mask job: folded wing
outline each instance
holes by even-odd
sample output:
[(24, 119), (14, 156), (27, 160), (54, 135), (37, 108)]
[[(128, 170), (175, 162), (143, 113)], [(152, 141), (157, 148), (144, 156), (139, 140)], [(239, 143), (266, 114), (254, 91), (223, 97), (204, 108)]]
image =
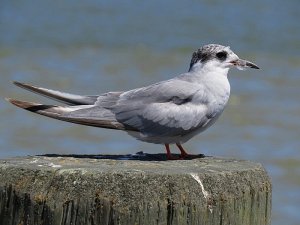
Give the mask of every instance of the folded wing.
[(125, 126), (117, 121), (114, 116), (109, 110), (102, 108), (98, 106), (89, 105), (73, 106), (66, 106), (46, 105), (35, 103), (23, 101), (16, 100), (7, 98), (8, 101), (17, 106), (26, 110), (42, 115), (52, 118), (60, 120), (88, 126), (99, 127), (111, 129), (126, 130), (135, 130), (128, 126)]
[(122, 92), (116, 92), (106, 93), (102, 95), (96, 96), (84, 96), (66, 93), (62, 92), (34, 86), (18, 82), (14, 82), (14, 84), (25, 89), (33, 92), (53, 99), (67, 104), (68, 106), (46, 105), (42, 104), (23, 101), (12, 99), (7, 99), (8, 101), (17, 106), (26, 110), (42, 115), (52, 118), (64, 121), (85, 125), (104, 128), (125, 130), (126, 129), (131, 130), (132, 128), (128, 126), (125, 126), (117, 121), (114, 114), (109, 110), (103, 107), (104, 106), (115, 104), (116, 101), (121, 93)]
[(200, 125), (205, 123), (210, 119), (206, 116), (207, 110), (204, 88), (189, 82), (177, 79), (174, 79), (159, 83), (150, 86), (122, 93), (119, 99), (110, 109), (115, 115), (117, 121), (128, 126), (135, 128), (145, 135), (150, 136), (170, 136), (183, 135), (190, 132), (195, 129)]
[(53, 90), (39, 87), (35, 87), (35, 86), (19, 82), (14, 81), (13, 83), (17, 86), (46, 97), (62, 102), (69, 105), (93, 105), (96, 101), (98, 97), (99, 96), (84, 96), (72, 94), (67, 93)]
[(72, 106), (66, 106), (46, 105), (16, 100), (12, 99), (8, 99), (11, 103), (21, 108), (49, 117), (69, 122), (90, 126), (140, 132), (144, 135), (151, 136), (174, 136), (183, 135), (190, 132), (203, 124), (207, 123), (210, 119), (207, 115), (206, 94), (203, 87), (198, 84), (175, 78), (170, 80), (154, 84), (146, 87), (140, 88), (125, 92), (111, 92), (96, 96), (84, 96), (65, 93), (48, 89), (36, 87), (26, 84), (15, 82), (16, 85), (39, 94), (61, 101)]

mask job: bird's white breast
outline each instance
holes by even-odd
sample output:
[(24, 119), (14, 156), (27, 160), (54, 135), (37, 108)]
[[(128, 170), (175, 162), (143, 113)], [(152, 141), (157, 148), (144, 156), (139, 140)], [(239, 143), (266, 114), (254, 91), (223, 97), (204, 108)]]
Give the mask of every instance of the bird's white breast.
[(230, 93), (230, 86), (229, 82), (227, 78), (227, 74), (228, 70), (223, 70), (219, 71), (213, 70), (215, 71), (208, 71), (204, 74), (195, 74), (193, 82), (198, 82), (204, 89), (204, 95), (195, 95), (193, 101), (206, 106), (207, 110), (206, 117), (209, 118), (206, 123), (202, 124), (194, 130), (187, 134), (188, 135), (183, 136), (181, 142), (185, 142), (194, 136), (210, 127), (219, 117), (223, 111), (229, 99)]

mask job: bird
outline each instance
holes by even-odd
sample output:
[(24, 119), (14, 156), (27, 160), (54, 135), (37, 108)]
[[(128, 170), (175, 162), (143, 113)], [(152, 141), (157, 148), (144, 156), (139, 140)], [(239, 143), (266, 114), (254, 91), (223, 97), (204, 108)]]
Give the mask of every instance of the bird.
[[(239, 58), (230, 48), (230, 46), (224, 46), (217, 44), (207, 44), (193, 52), (188, 71), (170, 79), (139, 88), (126, 91), (109, 92), (97, 95), (79, 95), (38, 87), (28, 84), (15, 81), (13, 83), (17, 86), (63, 103), (66, 105), (48, 105), (19, 100), (8, 98), (6, 100), (18, 107), (45, 116), (60, 120), (78, 124), (96, 127), (126, 131), (128, 134), (141, 141), (157, 144), (161, 144), (165, 146), (167, 160), (187, 158), (189, 155), (182, 145), (196, 135), (202, 132), (212, 125), (219, 118), (228, 102), (230, 95), (230, 84), (228, 80), (228, 73), (229, 69), (234, 67), (240, 70), (248, 68), (260, 69), (252, 62)], [(180, 157), (175, 157), (171, 154), (170, 147), (171, 144), (175, 144), (178, 148), (180, 152)]]

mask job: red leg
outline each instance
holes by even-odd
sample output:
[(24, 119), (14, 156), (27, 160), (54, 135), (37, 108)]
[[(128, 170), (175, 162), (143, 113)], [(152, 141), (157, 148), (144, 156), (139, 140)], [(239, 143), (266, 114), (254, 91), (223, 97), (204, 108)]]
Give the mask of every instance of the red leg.
[(166, 152), (167, 156), (167, 158), (169, 161), (172, 157), (170, 150), (169, 144), (165, 144), (166, 151), (167, 153)]
[(178, 158), (173, 157), (171, 154), (171, 153), (170, 149), (169, 144), (165, 144), (166, 150), (167, 154), (166, 152), (167, 156), (168, 161), (169, 160), (174, 160)]
[(184, 149), (180, 143), (176, 143), (176, 144), (179, 149), (181, 153), (181, 159), (183, 159), (189, 156), (189, 155)]

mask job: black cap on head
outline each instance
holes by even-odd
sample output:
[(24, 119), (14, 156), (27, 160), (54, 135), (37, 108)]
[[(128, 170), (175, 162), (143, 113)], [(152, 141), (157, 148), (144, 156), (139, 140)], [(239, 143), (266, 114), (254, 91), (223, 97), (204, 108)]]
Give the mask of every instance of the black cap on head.
[(223, 50), (225, 48), (229, 48), (224, 46), (216, 44), (209, 44), (203, 46), (193, 53), (192, 58), (190, 64), (189, 72), (195, 63), (196, 64), (199, 61), (203, 63), (204, 63), (209, 60), (215, 57), (217, 52), (219, 52)]

